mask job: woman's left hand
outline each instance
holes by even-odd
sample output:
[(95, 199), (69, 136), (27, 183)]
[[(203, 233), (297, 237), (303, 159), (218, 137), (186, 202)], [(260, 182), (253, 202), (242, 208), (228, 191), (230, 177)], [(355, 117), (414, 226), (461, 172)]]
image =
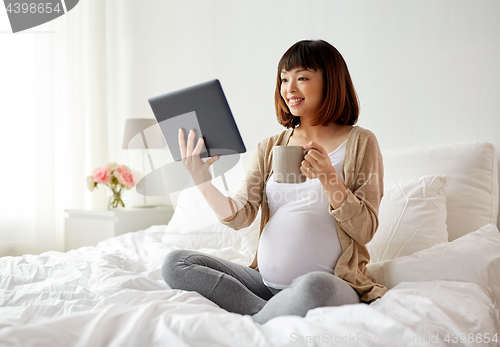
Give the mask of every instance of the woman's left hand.
[(332, 174), (337, 174), (326, 151), (324, 147), (313, 141), (302, 147), (306, 150), (310, 149), (309, 153), (305, 157), (301, 164), (300, 170), (307, 178), (311, 179), (318, 178), (322, 179), (326, 179)]

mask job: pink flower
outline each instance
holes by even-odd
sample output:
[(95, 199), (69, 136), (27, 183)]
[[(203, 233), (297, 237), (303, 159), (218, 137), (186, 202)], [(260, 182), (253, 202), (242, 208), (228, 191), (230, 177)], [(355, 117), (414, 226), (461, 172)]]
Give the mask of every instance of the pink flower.
[(129, 189), (133, 187), (134, 187), (135, 184), (133, 175), (129, 172), (122, 172), (120, 176), (118, 178), (119, 183), (123, 185), (125, 188)]
[(115, 166), (113, 172), (114, 176), (118, 178), (124, 173), (131, 173), (131, 171), (127, 166), (123, 165), (117, 165), (119, 166)]
[(93, 172), (93, 181), (97, 183), (108, 184), (111, 178), (111, 169), (108, 167), (103, 167), (101, 168), (95, 169)]

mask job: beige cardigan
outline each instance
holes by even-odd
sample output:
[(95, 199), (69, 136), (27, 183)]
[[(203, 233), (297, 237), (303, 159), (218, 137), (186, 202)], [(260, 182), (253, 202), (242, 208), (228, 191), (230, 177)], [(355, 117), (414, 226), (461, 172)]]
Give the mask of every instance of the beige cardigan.
[[(383, 161), (376, 137), (373, 133), (359, 126), (354, 126), (348, 137), (343, 165), (343, 172), (346, 186), (349, 191), (347, 198), (339, 208), (335, 210), (329, 205), (329, 213), (336, 218), (337, 231), (343, 252), (333, 270), (335, 275), (349, 283), (359, 294), (363, 302), (371, 302), (383, 296), (387, 290), (384, 286), (373, 282), (365, 266), (369, 261), (369, 254), (365, 245), (371, 240), (378, 226), (378, 211), (383, 192)], [(269, 210), (265, 190), (265, 186), (272, 172), (272, 148), (277, 145), (286, 145), (294, 129), (287, 129), (280, 134), (268, 138), (259, 143), (247, 170), (246, 177), (241, 186), (232, 198), (238, 208), (236, 215), (231, 221), (222, 223), (232, 228), (237, 229), (249, 226), (256, 218), (259, 208), (262, 207), (261, 216), (260, 235), (269, 219)], [(258, 270), (257, 253), (250, 267)]]

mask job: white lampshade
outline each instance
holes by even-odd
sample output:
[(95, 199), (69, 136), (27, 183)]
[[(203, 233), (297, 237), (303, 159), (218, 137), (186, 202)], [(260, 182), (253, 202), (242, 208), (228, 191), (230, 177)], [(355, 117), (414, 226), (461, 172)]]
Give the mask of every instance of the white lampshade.
[(141, 149), (164, 148), (166, 145), (164, 138), (158, 125), (156, 119), (136, 118), (138, 119), (127, 119), (126, 121), (122, 147), (122, 149)]

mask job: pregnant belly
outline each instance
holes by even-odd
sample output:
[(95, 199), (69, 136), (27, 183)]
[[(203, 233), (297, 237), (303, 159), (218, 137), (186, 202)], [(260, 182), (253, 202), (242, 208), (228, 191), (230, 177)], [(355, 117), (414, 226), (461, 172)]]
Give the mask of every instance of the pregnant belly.
[(265, 283), (270, 286), (281, 289), (287, 287), (297, 277), (312, 271), (321, 271), (333, 273), (333, 269), (341, 252), (334, 216), (325, 216), (328, 218), (319, 218), (310, 214), (296, 212), (292, 214), (277, 212), (268, 222), (260, 238), (258, 249), (258, 259), (259, 269)]

